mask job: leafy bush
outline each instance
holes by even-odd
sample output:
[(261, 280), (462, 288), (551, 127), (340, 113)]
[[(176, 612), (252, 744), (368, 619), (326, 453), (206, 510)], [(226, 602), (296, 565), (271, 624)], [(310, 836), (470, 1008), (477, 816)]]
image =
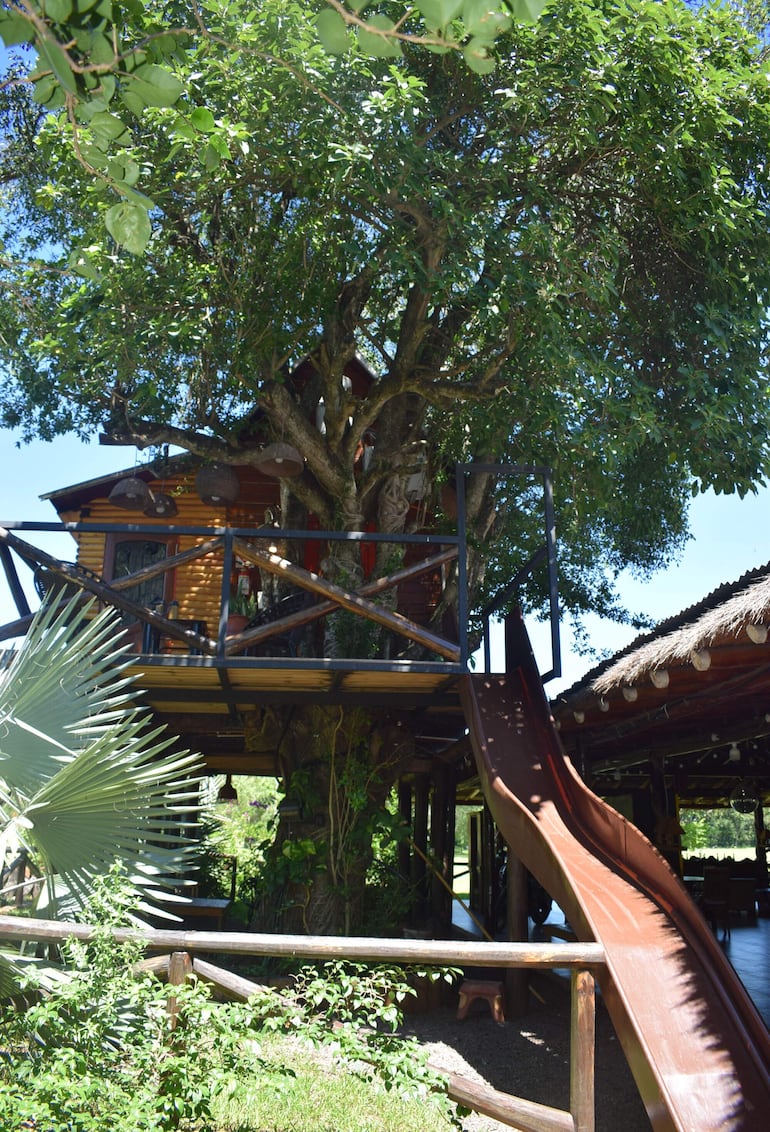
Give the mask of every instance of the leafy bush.
[[(413, 1039), (402, 1039), (394, 1032), (401, 1020), (400, 1004), (412, 991), (407, 982), (409, 970), (340, 963), (301, 968), (287, 991), (257, 993), (246, 1003), (214, 1003), (208, 988), (196, 980), (172, 989), (179, 1008), (175, 1026), (168, 1009), (169, 988), (136, 967), (142, 950), (138, 943), (115, 944), (110, 929), (127, 924), (132, 904), (117, 870), (97, 883), (86, 916), (99, 925), (93, 942), (68, 941), (61, 948), (63, 967), (44, 981), (39, 974), (27, 980), (24, 999), (4, 1004), (1, 1015), (3, 1039), (0, 1061), (0, 1127), (9, 1132), (32, 1128), (55, 1132), (151, 1132), (176, 1129), (209, 1132), (231, 1126), (226, 1113), (249, 1111), (259, 1090), (280, 1094), (287, 1091), (294, 1073), (288, 1057), (263, 1055), (263, 1044), (289, 1040), (323, 1050), (325, 1061), (337, 1071), (366, 1082), (367, 1088), (422, 1100), (433, 1095), (430, 1121), (376, 1126), (399, 1128), (447, 1127), (453, 1108)], [(301, 1113), (296, 1119), (287, 1113), (285, 1127), (313, 1127)], [(452, 977), (452, 972), (433, 972), (430, 978)], [(251, 1125), (240, 1120), (234, 1126), (245, 1132)]]
[(0, 1126), (4, 1129), (43, 1128), (50, 1132), (95, 1132), (107, 1126), (118, 1132), (211, 1127), (211, 1101), (223, 1090), (232, 1090), (259, 1069), (259, 1058), (244, 1038), (251, 1024), (251, 1012), (241, 1004), (224, 1009), (211, 1001), (207, 988), (194, 982), (175, 989), (183, 1024), (174, 1028), (167, 1006), (167, 990), (155, 977), (135, 970), (142, 949), (134, 943), (115, 945), (110, 928), (127, 923), (125, 901), (115, 894), (115, 876), (99, 882), (87, 914), (100, 925), (93, 942), (69, 941), (61, 947), (64, 970), (52, 981), (30, 976), (24, 989), (27, 1003), (7, 1003), (3, 1008), (4, 1056), (0, 1065)]
[(444, 1097), (441, 1078), (428, 1067), (425, 1053), (414, 1039), (399, 1036), (396, 1031), (403, 1020), (401, 1005), (407, 997), (415, 995), (414, 981), (421, 979), (454, 981), (462, 972), (449, 968), (398, 967), (390, 965), (371, 966), (339, 960), (318, 966), (306, 965), (299, 969), (285, 994), (281, 1011), (277, 1013), (270, 1002), (261, 999), (262, 1025), (267, 1031), (299, 1034), (304, 1042), (316, 1048), (331, 1049), (337, 1064), (377, 1089), (397, 1092), (408, 1099), (424, 1099), (432, 1094), (448, 1118), (453, 1108)]

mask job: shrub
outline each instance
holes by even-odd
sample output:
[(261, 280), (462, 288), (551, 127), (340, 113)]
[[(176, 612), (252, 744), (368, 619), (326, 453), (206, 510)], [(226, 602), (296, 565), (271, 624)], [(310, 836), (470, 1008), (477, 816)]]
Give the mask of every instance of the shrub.
[[(212, 1132), (225, 1126), (218, 1114), (248, 1105), (260, 1087), (279, 1092), (295, 1074), (287, 1060), (263, 1057), (262, 1041), (299, 1037), (316, 1048), (323, 1047), (326, 1061), (377, 1089), (423, 1100), (432, 1093), (448, 1121), (452, 1110), (439, 1079), (428, 1068), (415, 1040), (398, 1038), (395, 1031), (401, 1020), (400, 1003), (412, 991), (407, 982), (410, 970), (341, 963), (301, 968), (286, 992), (259, 992), (246, 1003), (217, 1003), (197, 979), (172, 990), (178, 1005), (177, 1025), (173, 1025), (168, 1008), (168, 988), (136, 966), (142, 950), (137, 943), (115, 944), (111, 929), (128, 923), (131, 907), (117, 870), (97, 884), (85, 916), (99, 926), (92, 942), (70, 940), (61, 947), (62, 969), (28, 978), (24, 998), (2, 1007), (3, 1041), (0, 1060), (0, 1127), (8, 1132), (34, 1128), (52, 1132), (151, 1132), (178, 1129)], [(286, 1127), (311, 1127), (300, 1117), (297, 1125), (288, 1114)]]

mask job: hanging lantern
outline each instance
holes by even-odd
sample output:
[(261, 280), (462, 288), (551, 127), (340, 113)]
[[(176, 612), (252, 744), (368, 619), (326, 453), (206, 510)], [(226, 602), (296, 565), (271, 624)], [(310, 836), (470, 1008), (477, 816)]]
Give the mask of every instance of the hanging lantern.
[(144, 508), (143, 512), (147, 517), (168, 518), (175, 516), (178, 512), (178, 508), (176, 503), (172, 496), (164, 492), (150, 493), (150, 500)]
[(267, 446), (259, 455), (254, 463), (260, 472), (273, 478), (290, 478), (300, 475), (304, 467), (304, 462), (300, 453), (292, 446), (283, 442), (277, 442)]
[(740, 780), (730, 793), (729, 802), (732, 809), (738, 813), (745, 815), (753, 813), (759, 804), (759, 797), (755, 788), (747, 784), (744, 780)]
[(236, 788), (232, 785), (231, 776), (228, 772), (225, 782), (218, 791), (217, 802), (236, 802), (238, 798)]
[(142, 511), (149, 502), (151, 497), (150, 489), (144, 481), (134, 476), (119, 480), (113, 487), (109, 495), (109, 501), (116, 506), (128, 510)]
[(201, 468), (196, 477), (195, 484), (196, 490), (204, 503), (218, 505), (233, 503), (239, 497), (240, 485), (237, 474), (230, 465), (210, 464)]

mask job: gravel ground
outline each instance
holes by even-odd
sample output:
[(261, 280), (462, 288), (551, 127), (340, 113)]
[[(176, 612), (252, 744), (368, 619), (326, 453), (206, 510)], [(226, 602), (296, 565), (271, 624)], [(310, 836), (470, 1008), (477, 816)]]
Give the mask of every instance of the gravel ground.
[[(443, 1006), (423, 1014), (408, 1014), (404, 1024), (404, 1033), (414, 1035), (429, 1051), (431, 1064), (487, 1084), (499, 1090), (543, 1104), (565, 1109), (569, 1106), (569, 1062), (570, 998), (568, 981), (555, 974), (537, 974), (532, 981), (531, 1008), (525, 1017), (496, 1024), (486, 1003), (477, 999), (465, 1020), (456, 1021), (456, 1006)], [(649, 1132), (651, 1127), (609, 1018), (599, 998), (597, 1002), (595, 1091), (596, 1099), (596, 1132)], [(509, 1126), (479, 1114), (473, 1114), (462, 1123), (466, 1132), (501, 1132)]]

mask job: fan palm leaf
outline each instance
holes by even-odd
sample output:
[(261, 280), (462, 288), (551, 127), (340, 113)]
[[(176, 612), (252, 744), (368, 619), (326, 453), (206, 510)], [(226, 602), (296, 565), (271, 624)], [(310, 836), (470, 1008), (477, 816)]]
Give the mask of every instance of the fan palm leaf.
[(54, 601), (43, 606), (19, 652), (0, 680), (0, 827), (26, 847), (49, 882), (49, 900), (53, 899), (53, 877), (82, 907), (95, 877), (103, 875), (119, 859), (141, 897), (150, 895), (188, 869), (194, 845), (182, 831), (197, 809), (202, 765), (199, 756), (175, 748), (175, 740), (153, 725), (149, 711), (133, 701), (131, 684), (124, 673), (128, 662), (119, 643), (119, 623), (113, 611), (97, 613), (75, 601), (58, 610)]

